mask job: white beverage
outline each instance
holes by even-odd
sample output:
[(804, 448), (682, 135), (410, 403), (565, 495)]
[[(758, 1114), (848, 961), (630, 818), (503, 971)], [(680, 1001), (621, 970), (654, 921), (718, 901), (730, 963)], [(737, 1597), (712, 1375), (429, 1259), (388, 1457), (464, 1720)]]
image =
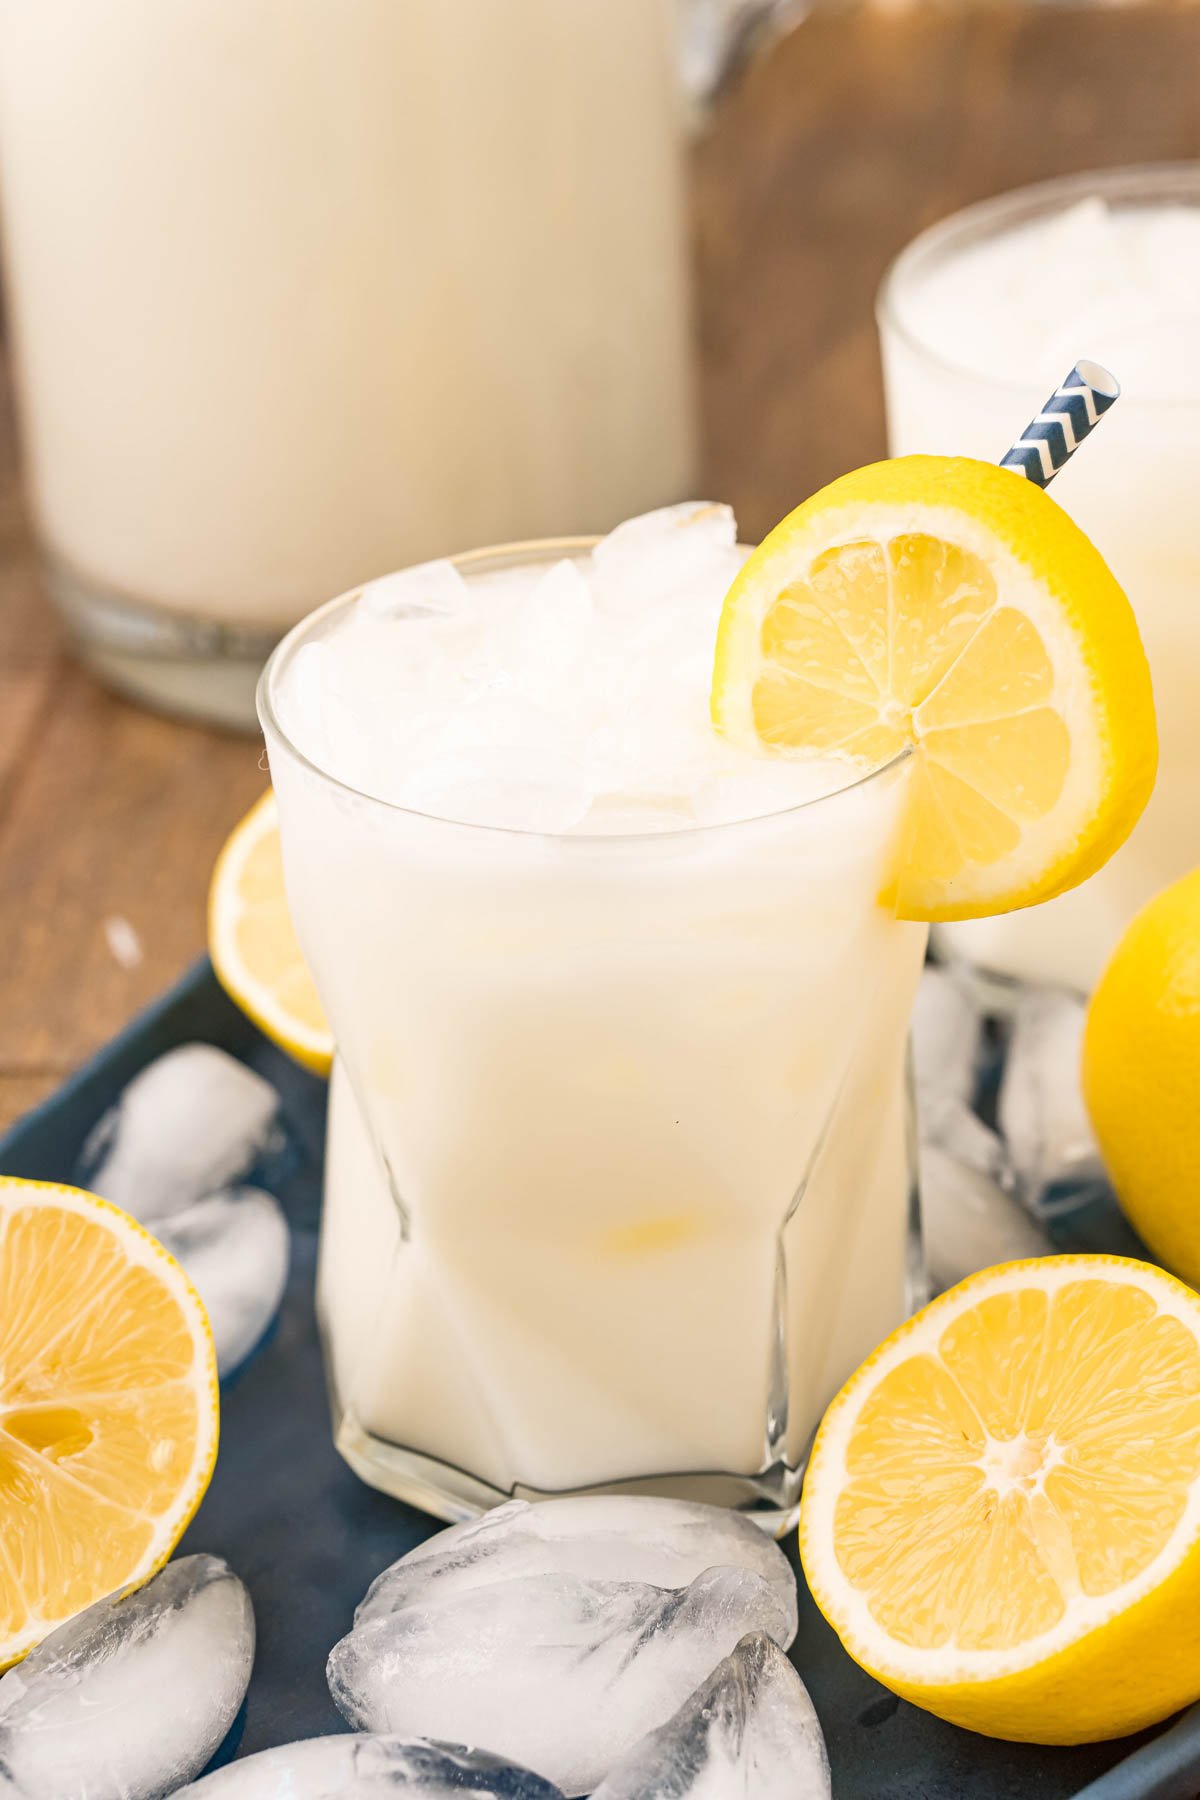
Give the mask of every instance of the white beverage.
[(0, 0), (0, 139), (7, 264), (28, 479), (54, 587), (100, 658), (143, 648), (196, 620), (268, 641), (330, 594), (393, 567), (462, 547), (563, 530), (604, 530), (630, 511), (687, 493), (693, 460), (682, 173), (671, 6), (658, 0), (102, 0)]
[(1160, 763), (1156, 792), (1128, 844), (1081, 889), (1027, 912), (939, 928), (938, 939), (982, 968), (1090, 989), (1131, 915), (1159, 889), (1200, 861), (1200, 739), (1195, 714), (1200, 678), (1200, 537), (1195, 514), (1200, 467), (1200, 167), (1080, 176), (976, 207), (917, 240), (895, 266), (881, 302), (881, 324), (892, 452), (962, 453), (996, 461), (1079, 356), (1091, 357), (1109, 366), (1123, 385), (1122, 399), (1055, 480), (1052, 493), (1093, 539), (1131, 598), (1151, 665), (1159, 723)]
[(924, 927), (896, 922), (881, 900), (899, 826), (904, 770), (859, 779), (845, 764), (787, 763), (732, 750), (710, 728), (706, 703), (720, 600), (742, 557), (727, 508), (696, 508), (630, 523), (589, 554), (557, 550), (408, 572), (333, 604), (286, 641), (263, 679), (263, 713), (280, 811), (289, 902), (337, 1041), (319, 1291), (341, 1449), (366, 1478), (453, 1518), (514, 1491), (537, 1494), (635, 1482), (788, 1515), (809, 1435), (834, 1389), (906, 1310), (911, 1183), (905, 1069), (906, 1024), (925, 943)]

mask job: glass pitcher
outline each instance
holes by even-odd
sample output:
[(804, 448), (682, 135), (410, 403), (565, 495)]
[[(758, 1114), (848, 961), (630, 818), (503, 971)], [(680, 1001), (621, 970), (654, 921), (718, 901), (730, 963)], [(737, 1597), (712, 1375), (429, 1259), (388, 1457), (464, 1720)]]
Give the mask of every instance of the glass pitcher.
[(28, 487), (48, 585), (87, 660), (117, 688), (173, 710), (251, 726), (254, 680), (274, 640), (317, 603), (361, 579), (462, 546), (560, 530), (593, 531), (692, 490), (695, 456), (676, 16), (669, 0), (352, 0), (0, 0), (0, 158), (10, 308)]

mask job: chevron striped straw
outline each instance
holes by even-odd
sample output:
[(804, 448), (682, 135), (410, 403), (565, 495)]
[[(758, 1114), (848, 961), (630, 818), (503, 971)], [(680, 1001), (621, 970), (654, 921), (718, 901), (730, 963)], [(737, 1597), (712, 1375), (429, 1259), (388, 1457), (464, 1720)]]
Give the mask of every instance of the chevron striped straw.
[(1120, 384), (1105, 368), (1093, 361), (1080, 360), (1001, 460), (1001, 464), (1045, 488), (1120, 395)]

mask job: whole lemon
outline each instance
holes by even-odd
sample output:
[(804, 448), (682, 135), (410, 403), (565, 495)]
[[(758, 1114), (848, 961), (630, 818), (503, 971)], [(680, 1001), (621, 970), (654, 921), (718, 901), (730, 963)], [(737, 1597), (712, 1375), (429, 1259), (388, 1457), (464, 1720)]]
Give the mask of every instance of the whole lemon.
[(1083, 1091), (1106, 1165), (1124, 1211), (1157, 1258), (1193, 1285), (1200, 1285), (1200, 869), (1169, 886), (1137, 914), (1118, 945), (1095, 990), (1087, 1017), (1083, 1056)]

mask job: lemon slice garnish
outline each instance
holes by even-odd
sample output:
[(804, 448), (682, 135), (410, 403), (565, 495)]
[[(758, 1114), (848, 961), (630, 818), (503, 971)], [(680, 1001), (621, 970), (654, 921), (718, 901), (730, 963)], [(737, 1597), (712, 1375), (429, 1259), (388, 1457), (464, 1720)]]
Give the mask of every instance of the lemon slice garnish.
[(724, 603), (714, 669), (711, 712), (718, 730), (744, 745), (787, 756), (834, 756), (872, 767), (910, 751), (909, 827), (896, 877), (895, 904), (902, 917), (931, 920), (976, 917), (1027, 905), (1073, 887), (1102, 865), (1130, 832), (1152, 790), (1158, 749), (1149, 672), (1131, 607), (1094, 547), (1048, 495), (1012, 472), (966, 459), (912, 457), (868, 466), (836, 481), (789, 515), (749, 558)]

